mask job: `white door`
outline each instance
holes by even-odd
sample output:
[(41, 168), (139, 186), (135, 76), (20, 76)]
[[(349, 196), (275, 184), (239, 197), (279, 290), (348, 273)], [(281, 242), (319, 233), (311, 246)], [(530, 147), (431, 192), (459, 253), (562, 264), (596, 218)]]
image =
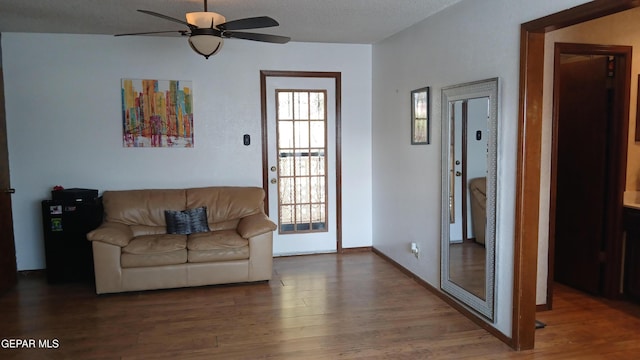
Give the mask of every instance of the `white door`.
[(269, 213), (272, 220), (279, 225), (274, 235), (273, 251), (275, 256), (331, 252), (337, 252), (336, 209), (336, 97), (335, 80), (330, 78), (285, 77), (266, 77), (266, 92), (269, 192)]

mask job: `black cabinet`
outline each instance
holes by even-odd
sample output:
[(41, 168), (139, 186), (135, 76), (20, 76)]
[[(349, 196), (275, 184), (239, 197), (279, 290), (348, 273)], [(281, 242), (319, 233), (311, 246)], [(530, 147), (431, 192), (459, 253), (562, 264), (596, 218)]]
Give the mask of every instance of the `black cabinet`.
[(624, 280), (624, 293), (635, 300), (640, 302), (640, 210), (629, 208), (625, 208), (624, 213), (624, 227), (627, 234), (626, 238), (625, 253)]
[(94, 282), (93, 256), (91, 244), (86, 238), (86, 234), (101, 224), (103, 213), (101, 198), (78, 200), (48, 200), (42, 201), (42, 213), (45, 249), (47, 279), (49, 283), (82, 282)]

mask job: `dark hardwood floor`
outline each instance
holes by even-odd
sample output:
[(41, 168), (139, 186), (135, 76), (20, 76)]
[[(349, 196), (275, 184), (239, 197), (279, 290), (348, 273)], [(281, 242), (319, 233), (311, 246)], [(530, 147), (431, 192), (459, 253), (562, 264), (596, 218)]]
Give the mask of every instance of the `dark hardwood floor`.
[[(0, 296), (0, 359), (348, 359), (636, 359), (640, 353), (640, 307), (624, 303), (613, 303), (590, 297), (559, 285), (555, 288), (554, 311), (539, 313), (539, 319), (547, 323), (547, 328), (538, 330), (536, 350), (516, 352), (451, 308), (436, 296), (374, 253), (365, 252), (340, 255), (324, 255), (278, 258), (274, 259), (274, 278), (267, 283), (165, 290), (96, 296), (90, 286), (82, 284), (48, 285), (42, 275), (20, 276), (18, 287)], [(9, 339), (47, 340), (54, 349), (9, 349)]]

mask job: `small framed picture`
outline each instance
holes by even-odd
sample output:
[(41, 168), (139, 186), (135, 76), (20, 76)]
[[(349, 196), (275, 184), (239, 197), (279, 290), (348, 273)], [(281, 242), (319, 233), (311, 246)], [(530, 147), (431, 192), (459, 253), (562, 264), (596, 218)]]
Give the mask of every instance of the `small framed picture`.
[(411, 91), (411, 144), (415, 145), (418, 144), (429, 144), (430, 132), (429, 134), (430, 100), (430, 90), (428, 86), (423, 88)]

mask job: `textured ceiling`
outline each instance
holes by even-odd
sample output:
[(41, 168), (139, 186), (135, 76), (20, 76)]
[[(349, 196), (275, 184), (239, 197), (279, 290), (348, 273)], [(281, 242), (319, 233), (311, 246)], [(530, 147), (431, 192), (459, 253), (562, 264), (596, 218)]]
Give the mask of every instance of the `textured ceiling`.
[[(292, 41), (307, 42), (352, 43), (371, 44), (390, 36), (461, 0), (209, 0), (209, 11), (221, 12), (228, 20), (264, 15), (272, 17), (280, 23), (280, 27), (256, 31), (292, 37)], [(0, 0), (0, 32), (74, 33), (79, 34), (109, 34), (169, 30), (184, 30), (180, 24), (137, 12), (136, 9), (149, 10), (184, 20), (185, 12), (204, 11), (203, 0)]]

